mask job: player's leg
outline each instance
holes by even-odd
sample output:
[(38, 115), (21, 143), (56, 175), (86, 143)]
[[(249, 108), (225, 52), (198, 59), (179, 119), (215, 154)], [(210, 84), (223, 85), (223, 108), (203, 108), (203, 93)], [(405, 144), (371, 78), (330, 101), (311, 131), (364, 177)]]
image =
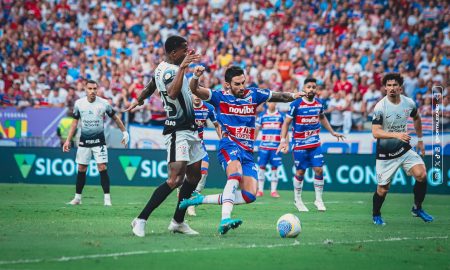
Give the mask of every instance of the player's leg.
[(278, 176), (278, 169), (282, 164), (282, 160), (281, 153), (276, 154), (276, 150), (271, 150), (271, 157), (270, 161), (272, 169), (271, 172), (271, 179), (270, 177), (271, 183), (271, 196), (275, 198), (279, 198), (280, 196), (277, 191), (278, 181), (279, 181)]
[(110, 187), (110, 181), (109, 176), (107, 171), (108, 155), (107, 148), (104, 144), (103, 146), (99, 146), (95, 147), (92, 148), (92, 152), (95, 160), (96, 161), (99, 172), (101, 181), (101, 185), (104, 193), (104, 205), (107, 206), (111, 206)]
[(304, 181), (304, 176), (306, 169), (310, 166), (310, 162), (308, 158), (308, 154), (307, 150), (293, 150), (294, 161), (296, 172), (293, 180), (294, 192), (294, 204), (300, 212), (309, 212), (308, 208), (304, 204), (302, 198), (302, 193)]
[(428, 222), (433, 221), (433, 217), (424, 211), (422, 207), (422, 204), (425, 198), (427, 190), (427, 177), (426, 168), (424, 163), (420, 156), (414, 151), (411, 150), (404, 154), (405, 158), (403, 165), (404, 170), (406, 171), (408, 175), (412, 175), (416, 180), (413, 191), (414, 193), (414, 204), (412, 208), (412, 214), (416, 217), (420, 217), (423, 221)]
[(315, 200), (314, 204), (319, 211), (326, 211), (326, 207), (325, 207), (322, 196), (323, 192), (324, 183), (323, 176), (323, 168), (321, 167), (313, 167), (313, 170), (315, 174), (314, 177)]
[(82, 192), (86, 182), (86, 178), (87, 168), (90, 161), (92, 155), (91, 150), (90, 148), (82, 147), (78, 147), (76, 157), (76, 162), (78, 165), (78, 169), (76, 181), (76, 192), (74, 198), (67, 204), (76, 205), (81, 204)]
[(132, 222), (133, 233), (137, 236), (141, 237), (145, 236), (145, 228), (146, 222), (151, 214), (170, 194), (173, 190), (182, 184), (185, 177), (187, 164), (189, 160), (189, 146), (187, 141), (181, 136), (177, 136), (178, 132), (175, 132), (169, 135), (166, 135), (166, 143), (168, 155), (168, 179), (155, 189), (150, 199), (137, 218), (135, 218)]
[[(209, 158), (207, 154), (206, 154), (201, 163), (201, 177), (199, 182), (194, 192), (197, 193), (201, 193), (204, 188), (206, 183), (206, 179), (208, 174), (209, 162)], [(196, 216), (195, 206), (190, 206), (187, 208), (187, 212), (189, 216)]]
[(390, 183), (397, 170), (401, 165), (401, 160), (398, 158), (394, 159), (388, 160), (381, 160), (377, 159), (376, 161), (377, 183), (378, 181), (377, 189), (373, 196), (373, 204), (372, 219), (374, 224), (383, 226), (386, 224), (381, 216), (381, 208), (384, 202), (390, 187)]
[(258, 190), (256, 196), (258, 197), (263, 196), (264, 185), (265, 181), (265, 177), (266, 167), (268, 162), (269, 156), (269, 151), (267, 150), (259, 150), (258, 161), (258, 168), (259, 166), (258, 174)]

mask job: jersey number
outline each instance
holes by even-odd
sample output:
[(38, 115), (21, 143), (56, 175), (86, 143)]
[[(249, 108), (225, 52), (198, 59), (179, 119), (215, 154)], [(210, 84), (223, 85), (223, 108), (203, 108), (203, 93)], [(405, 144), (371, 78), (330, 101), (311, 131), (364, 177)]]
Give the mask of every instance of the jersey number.
[(162, 98), (164, 103), (164, 107), (165, 109), (168, 113), (169, 118), (174, 117), (175, 117), (177, 112), (176, 111), (176, 105), (170, 102), (167, 97), (167, 93), (165, 90), (164, 92), (160, 92), (161, 94), (161, 98)]

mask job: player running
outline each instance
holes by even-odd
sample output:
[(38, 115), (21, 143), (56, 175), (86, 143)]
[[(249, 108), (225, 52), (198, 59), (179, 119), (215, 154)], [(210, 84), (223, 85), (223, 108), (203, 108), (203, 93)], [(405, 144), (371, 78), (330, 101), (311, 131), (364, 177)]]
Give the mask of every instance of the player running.
[(123, 134), (122, 144), (127, 145), (129, 140), (129, 135), (119, 117), (116, 115), (114, 110), (108, 101), (97, 96), (98, 83), (92, 80), (88, 80), (85, 85), (86, 97), (77, 100), (74, 105), (73, 117), (74, 117), (68, 136), (63, 146), (63, 152), (69, 152), (72, 140), (79, 121), (81, 121), (81, 134), (76, 156), (76, 161), (78, 164), (78, 170), (76, 184), (76, 190), (75, 197), (67, 204), (78, 205), (82, 203), (82, 193), (86, 180), (86, 171), (93, 154), (99, 171), (101, 180), (101, 184), (104, 194), (104, 206), (111, 206), (110, 187), (110, 180), (107, 172), (108, 154), (104, 132), (104, 118), (106, 114), (116, 122)]
[[(156, 69), (154, 81), (161, 95), (167, 115), (163, 132), (167, 145), (169, 178), (156, 189), (147, 204), (137, 218), (132, 221), (132, 232), (139, 237), (144, 237), (146, 222), (151, 214), (170, 194), (176, 188), (181, 185), (179, 201), (190, 196), (195, 189), (201, 177), (201, 161), (206, 154), (198, 134), (190, 89), (197, 89), (198, 79), (193, 79), (189, 83), (185, 75), (190, 63), (200, 60), (200, 55), (194, 54), (194, 50), (188, 51), (187, 41), (179, 36), (171, 36), (166, 40), (165, 45), (166, 60), (160, 63)], [(184, 222), (185, 210), (179, 209), (177, 204), (174, 216), (168, 228), (172, 232), (177, 232), (185, 234), (199, 234)], [(154, 90), (152, 80), (139, 97), (137, 101), (132, 104), (128, 110), (132, 109), (143, 102), (143, 98), (152, 94)]]
[[(226, 90), (214, 91), (202, 87), (196, 88), (191, 88), (194, 94), (202, 99), (206, 100), (216, 108), (219, 122), (222, 129), (222, 139), (220, 140), (218, 158), (227, 175), (227, 182), (222, 194), (218, 194), (205, 196), (197, 194), (190, 198), (182, 201), (179, 208), (184, 209), (191, 205), (208, 204), (222, 204), (222, 218), (218, 230), (220, 234), (226, 234), (230, 229), (234, 229), (242, 225), (242, 219), (231, 219), (231, 213), (234, 205), (251, 203), (255, 201), (257, 189), (257, 167), (254, 161), (252, 152), (255, 136), (256, 106), (268, 101), (277, 102), (290, 102), (300, 97), (302, 93), (276, 93), (267, 89), (251, 88), (245, 88), (246, 78), (243, 71), (240, 67), (232, 66), (225, 71), (225, 84)], [(199, 66), (195, 68), (196, 77), (203, 75), (204, 68)]]
[[(193, 94), (193, 104), (195, 115), (195, 119), (198, 129), (198, 134), (202, 142), (203, 148), (205, 151), (207, 153), (205, 145), (203, 141), (203, 134), (204, 128), (208, 119), (212, 122), (215, 128), (218, 135), (219, 139), (221, 138), (221, 131), (220, 126), (216, 119), (217, 117), (213, 106), (206, 102), (204, 102), (199, 98)], [(209, 158), (208, 154), (206, 154), (202, 161), (201, 168), (201, 177), (200, 181), (197, 186), (195, 192), (200, 193), (204, 189), (208, 173), (209, 163)], [(195, 206), (188, 206), (187, 211), (188, 215), (192, 216), (196, 216)]]
[(269, 101), (267, 110), (260, 114), (261, 115), (257, 118), (256, 125), (255, 138), (257, 138), (259, 132), (261, 129), (262, 135), (261, 143), (258, 150), (258, 164), (259, 168), (258, 175), (258, 191), (256, 195), (258, 197), (263, 196), (266, 167), (269, 162), (271, 166), (270, 183), (271, 181), (271, 196), (275, 198), (281, 197), (280, 196), (277, 191), (278, 179), (278, 167), (282, 165), (282, 158), (280, 153), (277, 153), (277, 149), (281, 140), (281, 128), (286, 114), (279, 112), (276, 108), (276, 103), (270, 102)]
[(393, 73), (389, 73), (384, 76), (382, 82), (386, 90), (386, 96), (375, 105), (372, 123), (372, 130), (373, 136), (377, 139), (376, 162), (376, 168), (378, 185), (376, 191), (373, 196), (373, 223), (376, 225), (386, 225), (381, 216), (381, 208), (390, 186), (390, 183), (398, 168), (402, 167), (407, 174), (413, 176), (416, 181), (414, 187), (414, 204), (411, 211), (413, 216), (420, 217), (423, 221), (428, 222), (433, 221), (433, 217), (428, 214), (421, 208), (427, 191), (427, 177), (425, 165), (421, 157), (411, 149), (410, 141), (411, 137), (407, 132), (407, 121), (409, 117), (413, 118), (415, 131), (418, 137), (417, 149), (423, 156), (425, 152), (422, 136), (422, 130), (421, 119), (413, 100), (401, 94), (402, 91), (403, 79), (399, 74)]
[(307, 168), (312, 167), (315, 174), (314, 178), (315, 200), (314, 204), (319, 211), (326, 211), (322, 196), (324, 183), (323, 178), (323, 166), (324, 162), (319, 133), (322, 125), (334, 136), (339, 140), (346, 138), (338, 133), (334, 132), (323, 112), (323, 105), (315, 96), (317, 88), (316, 78), (306, 78), (304, 82), (303, 91), (306, 96), (291, 103), (290, 108), (282, 127), (281, 136), (281, 142), (277, 151), (288, 152), (288, 143), (287, 139), (288, 129), (294, 119), (292, 140), (294, 161), (296, 171), (293, 182), (294, 190), (294, 204), (300, 212), (305, 212), (309, 211), (303, 202), (301, 197), (304, 180), (304, 175)]

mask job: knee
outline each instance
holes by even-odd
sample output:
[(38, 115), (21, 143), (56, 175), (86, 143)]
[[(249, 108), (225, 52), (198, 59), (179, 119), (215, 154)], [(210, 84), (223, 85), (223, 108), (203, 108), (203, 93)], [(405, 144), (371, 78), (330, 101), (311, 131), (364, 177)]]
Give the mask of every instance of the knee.
[(416, 181), (421, 182), (425, 182), (427, 179), (427, 175), (425, 171), (421, 171), (417, 176), (416, 174)]
[(245, 190), (241, 190), (243, 198), (247, 204), (254, 202), (256, 200), (256, 196), (254, 195), (257, 193), (252, 193)]
[(321, 168), (316, 168), (318, 169), (314, 169), (315, 174), (318, 175), (323, 175), (323, 169)]
[(78, 167), (78, 171), (81, 172), (86, 172), (87, 171), (87, 167), (88, 166), (84, 165), (79, 164)]
[(167, 184), (172, 188), (176, 188), (182, 185), (183, 181), (183, 178), (181, 177), (173, 177), (175, 178), (170, 178), (167, 180)]
[(106, 164), (97, 164), (98, 170), (101, 172), (107, 170), (107, 168)]
[(383, 197), (386, 196), (386, 195), (388, 192), (389, 191), (389, 187), (387, 186), (379, 186), (378, 185), (377, 190), (378, 195)]

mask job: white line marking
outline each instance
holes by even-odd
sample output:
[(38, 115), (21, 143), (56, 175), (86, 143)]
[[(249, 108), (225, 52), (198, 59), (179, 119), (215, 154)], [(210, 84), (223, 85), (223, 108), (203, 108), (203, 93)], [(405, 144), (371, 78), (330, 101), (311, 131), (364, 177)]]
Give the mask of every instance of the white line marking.
[(286, 244), (281, 244), (259, 245), (254, 244), (248, 245), (232, 245), (224, 247), (217, 246), (215, 247), (210, 247), (187, 249), (172, 249), (135, 251), (115, 253), (103, 254), (97, 254), (77, 256), (65, 256), (57, 258), (41, 259), (26, 259), (7, 261), (0, 261), (0, 265), (27, 264), (45, 262), (61, 262), (83, 260), (87, 259), (119, 257), (148, 254), (161, 254), (170, 253), (191, 252), (206, 251), (236, 248), (246, 249), (261, 248), (265, 248), (269, 249), (271, 248), (288, 247), (305, 245), (306, 246), (311, 246), (345, 244), (371, 243), (376, 242), (393, 242), (398, 241), (421, 240), (429, 240), (448, 239), (448, 235), (444, 236), (414, 237), (399, 237), (380, 239), (371, 239), (351, 241), (341, 241), (333, 242), (333, 240), (327, 239), (322, 242), (317, 242), (303, 243), (296, 240), (292, 243)]

